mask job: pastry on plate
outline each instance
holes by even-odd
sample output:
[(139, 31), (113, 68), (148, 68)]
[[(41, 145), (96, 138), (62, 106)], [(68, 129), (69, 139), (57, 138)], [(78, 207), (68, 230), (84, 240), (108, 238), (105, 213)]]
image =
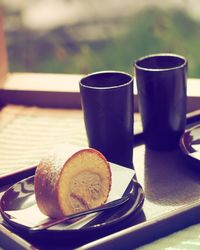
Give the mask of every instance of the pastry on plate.
[(90, 148), (78, 149), (70, 145), (71, 146), (59, 146), (42, 159), (37, 167), (34, 179), (34, 183), (36, 202), (41, 212), (46, 215), (53, 218), (60, 218), (75, 213), (100, 206), (106, 202), (111, 188), (111, 171), (109, 163), (103, 155), (97, 150)]

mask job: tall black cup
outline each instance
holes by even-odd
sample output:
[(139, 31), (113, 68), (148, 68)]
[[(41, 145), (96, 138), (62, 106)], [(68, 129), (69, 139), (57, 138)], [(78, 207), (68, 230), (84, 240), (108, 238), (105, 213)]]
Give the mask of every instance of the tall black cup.
[(109, 161), (115, 163), (132, 168), (133, 166), (132, 159), (133, 155), (133, 78), (128, 74), (123, 72), (111, 71), (101, 71), (103, 72), (98, 72), (85, 76), (80, 82), (80, 91), (85, 124), (89, 145), (89, 146), (102, 152)]
[(184, 131), (186, 120), (186, 90), (187, 68), (187, 60), (181, 56), (173, 54), (154, 54), (138, 59), (135, 63), (135, 71), (138, 91), (140, 110), (142, 119), (144, 134), (147, 147), (151, 149), (164, 150), (176, 148), (178, 146), (180, 137)]

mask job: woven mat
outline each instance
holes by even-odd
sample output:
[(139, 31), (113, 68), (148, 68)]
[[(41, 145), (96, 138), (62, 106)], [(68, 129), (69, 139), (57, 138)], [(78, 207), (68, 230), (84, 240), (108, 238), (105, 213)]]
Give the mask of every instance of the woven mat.
[(35, 166), (42, 157), (53, 145), (66, 142), (82, 146), (87, 146), (87, 142), (82, 114), (81, 110), (68, 110), (42, 109), (34, 107), (30, 108), (22, 106), (6, 106), (0, 114), (0, 174), (2, 174), (18, 169), (29, 166)]
[[(29, 166), (35, 166), (44, 155), (53, 145), (63, 143), (69, 143), (81, 146), (87, 146), (87, 139), (84, 124), (82, 111), (80, 110), (53, 109), (45, 108), (31, 107), (8, 105), (0, 113), (0, 175)], [(138, 122), (138, 116), (135, 116), (135, 122), (137, 130), (141, 130), (140, 120)]]

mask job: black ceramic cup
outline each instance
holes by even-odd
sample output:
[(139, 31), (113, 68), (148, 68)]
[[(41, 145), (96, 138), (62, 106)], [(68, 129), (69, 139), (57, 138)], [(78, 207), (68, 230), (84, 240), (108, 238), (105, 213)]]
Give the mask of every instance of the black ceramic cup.
[(186, 90), (187, 68), (187, 61), (184, 57), (174, 54), (154, 54), (139, 59), (134, 63), (139, 100), (139, 106), (141, 114), (146, 146), (151, 149), (162, 150), (174, 149), (174, 148), (178, 147), (180, 138), (185, 129), (186, 119)]
[(90, 74), (80, 80), (80, 86), (81, 99), (85, 125), (88, 139), (89, 146), (98, 150), (104, 154), (108, 161), (119, 164), (126, 167), (132, 168), (133, 166), (132, 160), (133, 154), (133, 77), (126, 73), (115, 71), (103, 71)]

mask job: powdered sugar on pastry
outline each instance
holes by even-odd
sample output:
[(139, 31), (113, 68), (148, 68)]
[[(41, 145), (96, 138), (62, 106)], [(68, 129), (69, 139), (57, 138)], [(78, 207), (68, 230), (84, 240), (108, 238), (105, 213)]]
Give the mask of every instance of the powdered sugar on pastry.
[(78, 150), (74, 148), (59, 147), (48, 154), (39, 164), (36, 170), (34, 182), (36, 201), (41, 212), (51, 217), (57, 218), (65, 216), (69, 214), (81, 211), (99, 206), (106, 202), (111, 188), (111, 174), (110, 165), (102, 154), (98, 151), (91, 148), (87, 148)]

